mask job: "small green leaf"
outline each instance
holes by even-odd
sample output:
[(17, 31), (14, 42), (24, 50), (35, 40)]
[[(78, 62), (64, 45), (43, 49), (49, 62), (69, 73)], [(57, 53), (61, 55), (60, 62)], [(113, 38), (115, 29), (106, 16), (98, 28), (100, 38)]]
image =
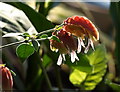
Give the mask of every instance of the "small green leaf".
[(29, 33), (23, 33), (23, 36), (26, 37), (30, 37)]
[(46, 34), (44, 34), (39, 37), (41, 38), (48, 38), (48, 35)]
[(59, 42), (61, 42), (59, 38), (54, 35), (50, 37), (50, 39), (55, 40)]
[(59, 28), (59, 25), (54, 28), (57, 30), (59, 30), (63, 28), (61, 25)]
[(38, 41), (36, 40), (32, 40), (32, 43), (34, 48), (37, 53), (38, 50), (40, 45)]
[(27, 58), (34, 53), (34, 47), (29, 45), (30, 44), (28, 44), (22, 43), (24, 44), (20, 44), (16, 49), (16, 52), (17, 56), (21, 58), (22, 59), (26, 59)]
[[(96, 48), (96, 50), (92, 52), (87, 55), (84, 55), (88, 58), (86, 60), (84, 56), (79, 56), (79, 57), (82, 62), (80, 63), (83, 63), (82, 66), (83, 64), (83, 68), (80, 67), (82, 67), (79, 63), (80, 66), (78, 67), (74, 67), (74, 64), (73, 66), (74, 68), (72, 69), (74, 69), (72, 73), (71, 73), (69, 77), (70, 77), (70, 79), (71, 83), (78, 87), (82, 87), (85, 90), (93, 90), (96, 86), (102, 79), (102, 78), (104, 75), (106, 71), (107, 66), (106, 61), (106, 50), (104, 46), (105, 45), (98, 45)], [(88, 72), (82, 70), (88, 70), (90, 68), (88, 64), (86, 63), (89, 62), (90, 66), (91, 64), (92, 70)]]
[(16, 73), (14, 71), (10, 70), (11, 73), (15, 76), (16, 76)]

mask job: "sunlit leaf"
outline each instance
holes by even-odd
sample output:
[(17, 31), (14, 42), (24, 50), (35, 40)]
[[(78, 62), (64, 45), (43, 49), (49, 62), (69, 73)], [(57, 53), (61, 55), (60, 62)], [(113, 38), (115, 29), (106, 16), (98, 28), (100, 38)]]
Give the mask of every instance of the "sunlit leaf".
[(29, 33), (23, 33), (23, 36), (26, 37), (30, 37)]
[(81, 70), (79, 69), (78, 71), (78, 67), (77, 69), (76, 67), (70, 75), (70, 79), (71, 83), (78, 87), (81, 87), (85, 89), (86, 90), (93, 90), (100, 81), (102, 81), (102, 77), (103, 77), (106, 71), (107, 66), (106, 61), (107, 63), (105, 56), (106, 58), (106, 51), (104, 45), (98, 45), (96, 48), (96, 50), (92, 52), (87, 55), (86, 56), (88, 60), (88, 61), (92, 67), (92, 71), (90, 72), (84, 72)]
[[(81, 70), (79, 71), (90, 73), (92, 71), (92, 67), (89, 63), (89, 59), (85, 56), (87, 55), (79, 54), (78, 57), (80, 60), (75, 62), (76, 63), (69, 62), (71, 61), (66, 61), (65, 63), (74, 69)], [(67, 58), (67, 60), (68, 60), (68, 59)]]
[(104, 46), (105, 45), (98, 45), (95, 50), (96, 51), (94, 51), (88, 55), (89, 61), (90, 59), (90, 64), (93, 65), (103, 62), (101, 61), (104, 60), (106, 54), (106, 50)]
[(24, 44), (20, 44), (16, 49), (16, 53), (19, 58), (24, 59), (28, 58), (28, 57), (34, 53), (34, 47), (28, 44), (22, 43)]
[(69, 78), (72, 83), (76, 86), (80, 86), (80, 85), (85, 79), (87, 75), (87, 73), (81, 71), (76, 69), (74, 69), (72, 73), (71, 73)]
[(47, 38), (49, 36), (46, 34), (44, 34), (39, 37), (41, 38)]

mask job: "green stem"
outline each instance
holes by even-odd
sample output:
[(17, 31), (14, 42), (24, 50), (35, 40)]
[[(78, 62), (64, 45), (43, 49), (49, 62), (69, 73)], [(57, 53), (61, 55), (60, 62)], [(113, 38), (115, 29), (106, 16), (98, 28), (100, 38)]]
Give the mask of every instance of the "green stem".
[(55, 27), (55, 28), (43, 31), (37, 34), (37, 36), (40, 36), (42, 34), (54, 31), (60, 27), (64, 25), (63, 23), (57, 27)]
[[(48, 76), (45, 68), (42, 63), (42, 62), (41, 58), (39, 64), (45, 77), (46, 81), (47, 84), (50, 91), (52, 91), (52, 86)], [(39, 54), (37, 52), (37, 57), (40, 58)]]
[(60, 75), (60, 70), (59, 72), (58, 66), (55, 65), (55, 69), (56, 67), (55, 71), (57, 76), (57, 80), (59, 91), (60, 92), (62, 92), (62, 87), (63, 89), (62, 84), (62, 83)]
[[(54, 31), (58, 28), (64, 25), (65, 24), (62, 24), (57, 27), (52, 29), (51, 29), (43, 31), (37, 34), (37, 36), (40, 36), (42, 34)], [(26, 40), (22, 41), (11, 43), (6, 45), (0, 46), (0, 49), (10, 46), (18, 44), (25, 42), (25, 41)], [(48, 38), (43, 38), (41, 39), (37, 39), (35, 40), (41, 41), (42, 40), (46, 40)], [(32, 41), (33, 40), (28, 40), (28, 42)]]
[(48, 29), (50, 30), (46, 30), (39, 33), (36, 35), (38, 36), (42, 34), (43, 34), (54, 31), (54, 29)]
[[(24, 40), (25, 41), (20, 41), (8, 44), (1, 46), (0, 45), (0, 49), (10, 46), (18, 44), (23, 43), (26, 41)], [(47, 40), (49, 38), (42, 38), (40, 39), (35, 39), (38, 41)], [(28, 40), (28, 42), (31, 42), (33, 40)]]
[(8, 44), (1, 46), (0, 45), (0, 49), (10, 46), (22, 43), (25, 41), (19, 41), (17, 42), (16, 42)]

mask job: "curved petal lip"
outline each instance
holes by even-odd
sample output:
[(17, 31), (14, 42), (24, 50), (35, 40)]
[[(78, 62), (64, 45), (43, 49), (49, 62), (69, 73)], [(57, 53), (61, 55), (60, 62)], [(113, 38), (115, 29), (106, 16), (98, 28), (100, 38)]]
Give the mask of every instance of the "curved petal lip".
[(70, 17), (64, 21), (64, 23), (69, 25), (70, 24), (79, 25), (86, 29), (87, 32), (96, 38), (96, 40), (99, 40), (99, 33), (97, 29), (93, 23), (87, 18), (84, 16), (72, 16), (74, 17)]

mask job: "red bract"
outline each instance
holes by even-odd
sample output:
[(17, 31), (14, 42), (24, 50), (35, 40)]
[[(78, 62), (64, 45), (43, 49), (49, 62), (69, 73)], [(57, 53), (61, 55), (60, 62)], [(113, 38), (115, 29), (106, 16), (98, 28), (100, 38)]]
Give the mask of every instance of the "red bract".
[(73, 51), (77, 50), (77, 43), (75, 39), (71, 36), (72, 35), (66, 32), (67, 31), (60, 30), (57, 35), (58, 37), (64, 44), (70, 51), (75, 50)]
[[(86, 35), (90, 35), (89, 34), (95, 37), (97, 41), (98, 39), (99, 41), (99, 34), (97, 29), (93, 23), (87, 18), (83, 16), (74, 16), (72, 17), (71, 17), (65, 20), (64, 23), (64, 24), (68, 25), (72, 25), (76, 26), (74, 25), (78, 26), (79, 29), (80, 27), (80, 32), (84, 33), (85, 32)], [(77, 30), (77, 27), (76, 28)], [(82, 29), (82, 30), (81, 31), (81, 29)], [(84, 30), (85, 31), (83, 31), (83, 30)]]
[(2, 75), (2, 90), (11, 90), (13, 86), (13, 80), (10, 70), (6, 67), (1, 64), (0, 65), (0, 72)]
[[(78, 51), (77, 51), (79, 54), (81, 50), (81, 46), (85, 47), (85, 51), (84, 51), (86, 54), (89, 48), (90, 45), (94, 51), (94, 47), (93, 42), (99, 40), (99, 33), (97, 29), (93, 23), (87, 18), (83, 16), (72, 16), (74, 17), (70, 17), (64, 21), (65, 26), (64, 24), (63, 29), (63, 30), (72, 34), (72, 35), (76, 35), (74, 36), (78, 37)], [(88, 40), (88, 44), (86, 48), (83, 42), (83, 39), (84, 41), (86, 37)]]
[(62, 61), (62, 58), (65, 62), (65, 54), (67, 54), (71, 55), (71, 61), (74, 62), (75, 62), (75, 59), (79, 60), (75, 52), (77, 49), (77, 43), (76, 39), (72, 37), (73, 36), (65, 31), (64, 32), (62, 28), (60, 31), (56, 32), (56, 34), (54, 33), (52, 34), (57, 35), (55, 36), (59, 38), (61, 42), (57, 42), (56, 40), (50, 40), (50, 44), (53, 51), (54, 48), (58, 49), (58, 50), (60, 53), (57, 64), (60, 65), (61, 65)]

